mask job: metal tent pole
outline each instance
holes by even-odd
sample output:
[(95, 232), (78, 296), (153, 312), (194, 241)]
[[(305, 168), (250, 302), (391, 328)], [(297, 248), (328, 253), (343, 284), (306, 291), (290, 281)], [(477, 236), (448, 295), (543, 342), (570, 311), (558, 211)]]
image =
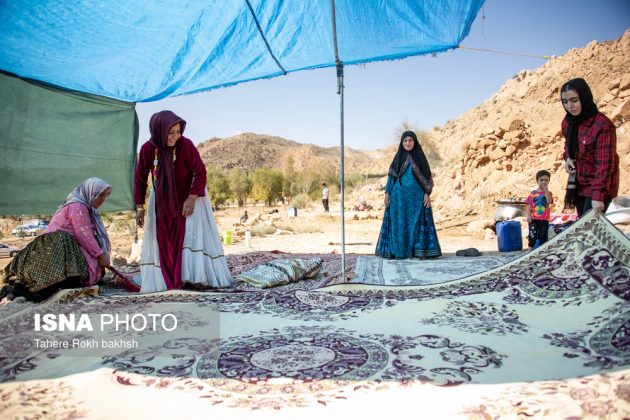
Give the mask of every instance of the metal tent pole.
[(345, 218), (344, 214), (345, 192), (344, 148), (344, 97), (343, 74), (343, 62), (337, 61), (338, 94), (340, 95), (340, 183), (341, 215), (341, 271), (345, 283)]
[(344, 149), (344, 81), (343, 62), (340, 60), (337, 42), (336, 20), (335, 7), (335, 0), (331, 0), (332, 20), (333, 37), (337, 76), (337, 94), (340, 95), (340, 184), (341, 216), (341, 274), (345, 283), (345, 214), (344, 210), (345, 198)]

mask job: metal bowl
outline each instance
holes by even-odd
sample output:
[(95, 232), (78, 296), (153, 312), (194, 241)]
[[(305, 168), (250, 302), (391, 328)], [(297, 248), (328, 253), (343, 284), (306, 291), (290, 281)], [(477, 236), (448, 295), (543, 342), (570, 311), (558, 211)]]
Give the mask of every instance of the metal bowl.
[(630, 196), (619, 196), (617, 197), (612, 199), (612, 202), (616, 207), (621, 208), (630, 208)]
[(620, 196), (613, 199), (606, 212), (606, 216), (609, 221), (614, 224), (630, 223), (630, 197), (626, 196)]
[(512, 220), (518, 217), (527, 217), (527, 203), (520, 201), (507, 201), (501, 200), (497, 202), (499, 205), (495, 213), (495, 221), (503, 221)]

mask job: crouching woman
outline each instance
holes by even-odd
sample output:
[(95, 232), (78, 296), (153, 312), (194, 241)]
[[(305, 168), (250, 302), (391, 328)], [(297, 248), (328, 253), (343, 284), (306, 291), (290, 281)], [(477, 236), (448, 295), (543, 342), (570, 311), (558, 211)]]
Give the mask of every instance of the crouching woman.
[(18, 253), (5, 269), (5, 285), (0, 292), (0, 297), (14, 298), (20, 296), (32, 301), (39, 302), (51, 296), (60, 289), (86, 287), (96, 284), (104, 273), (104, 267), (110, 266), (110, 241), (98, 211), (111, 194), (112, 188), (108, 183), (98, 178), (90, 178), (77, 186), (66, 198), (64, 202), (57, 210), (47, 228), (45, 233), (39, 236)]

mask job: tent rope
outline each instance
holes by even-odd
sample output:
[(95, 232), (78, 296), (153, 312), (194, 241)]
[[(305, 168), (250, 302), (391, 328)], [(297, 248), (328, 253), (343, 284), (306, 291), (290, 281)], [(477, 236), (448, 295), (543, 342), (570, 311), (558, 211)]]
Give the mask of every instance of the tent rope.
[(272, 51), (270, 45), (263, 32), (258, 19), (257, 18), (251, 5), (249, 0), (246, 0), (247, 5), (254, 20), (256, 24), (259, 33), (265, 44), (268, 51), (270, 55), (276, 63), (285, 76), (287, 72), (283, 67)]
[(465, 49), (475, 51), (490, 52), (499, 54), (519, 56), (538, 58), (548, 60), (564, 60), (563, 58), (555, 57), (557, 56), (539, 55), (529, 54), (504, 51), (495, 50), (491, 49), (485, 49), (458, 45), (457, 48), (460, 49)]

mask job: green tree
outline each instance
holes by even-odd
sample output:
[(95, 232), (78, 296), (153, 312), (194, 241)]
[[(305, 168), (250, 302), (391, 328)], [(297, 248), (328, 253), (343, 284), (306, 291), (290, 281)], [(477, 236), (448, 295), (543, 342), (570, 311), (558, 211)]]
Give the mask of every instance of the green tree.
[(308, 195), (312, 199), (319, 199), (321, 192), (321, 186), (324, 181), (330, 187), (334, 186), (339, 187), (339, 173), (333, 162), (318, 160), (313, 162), (300, 172), (295, 172), (290, 187), (290, 192), (293, 197), (302, 194)]
[(250, 179), (247, 173), (243, 170), (238, 168), (234, 168), (229, 172), (228, 177), (228, 181), (230, 193), (230, 196), (237, 201), (238, 206), (240, 207), (246, 202), (247, 198), (250, 193), (252, 188), (252, 184)]
[(350, 188), (352, 189), (360, 187), (366, 182), (365, 179), (366, 178), (363, 174), (357, 173), (352, 173), (354, 174), (349, 174), (345, 176), (345, 184), (346, 188)]
[(282, 197), (283, 176), (281, 172), (267, 167), (256, 169), (252, 176), (252, 187), (251, 194), (253, 199), (259, 201), (263, 201), (268, 205), (272, 205), (274, 201)]
[(295, 161), (293, 155), (290, 154), (285, 157), (283, 164), (283, 177), (282, 193), (283, 197), (288, 197), (293, 195), (292, 189), (294, 181), (296, 178), (296, 173), (294, 167)]
[(295, 174), (294, 180), (291, 186), (291, 192), (293, 196), (298, 196), (296, 195), (303, 194), (309, 195), (316, 189), (320, 177), (318, 172), (315, 168), (309, 167), (300, 172)]
[(220, 169), (209, 165), (206, 169), (207, 171), (207, 186), (209, 197), (213, 205), (223, 205), (230, 196), (230, 188), (227, 177), (225, 175)]

